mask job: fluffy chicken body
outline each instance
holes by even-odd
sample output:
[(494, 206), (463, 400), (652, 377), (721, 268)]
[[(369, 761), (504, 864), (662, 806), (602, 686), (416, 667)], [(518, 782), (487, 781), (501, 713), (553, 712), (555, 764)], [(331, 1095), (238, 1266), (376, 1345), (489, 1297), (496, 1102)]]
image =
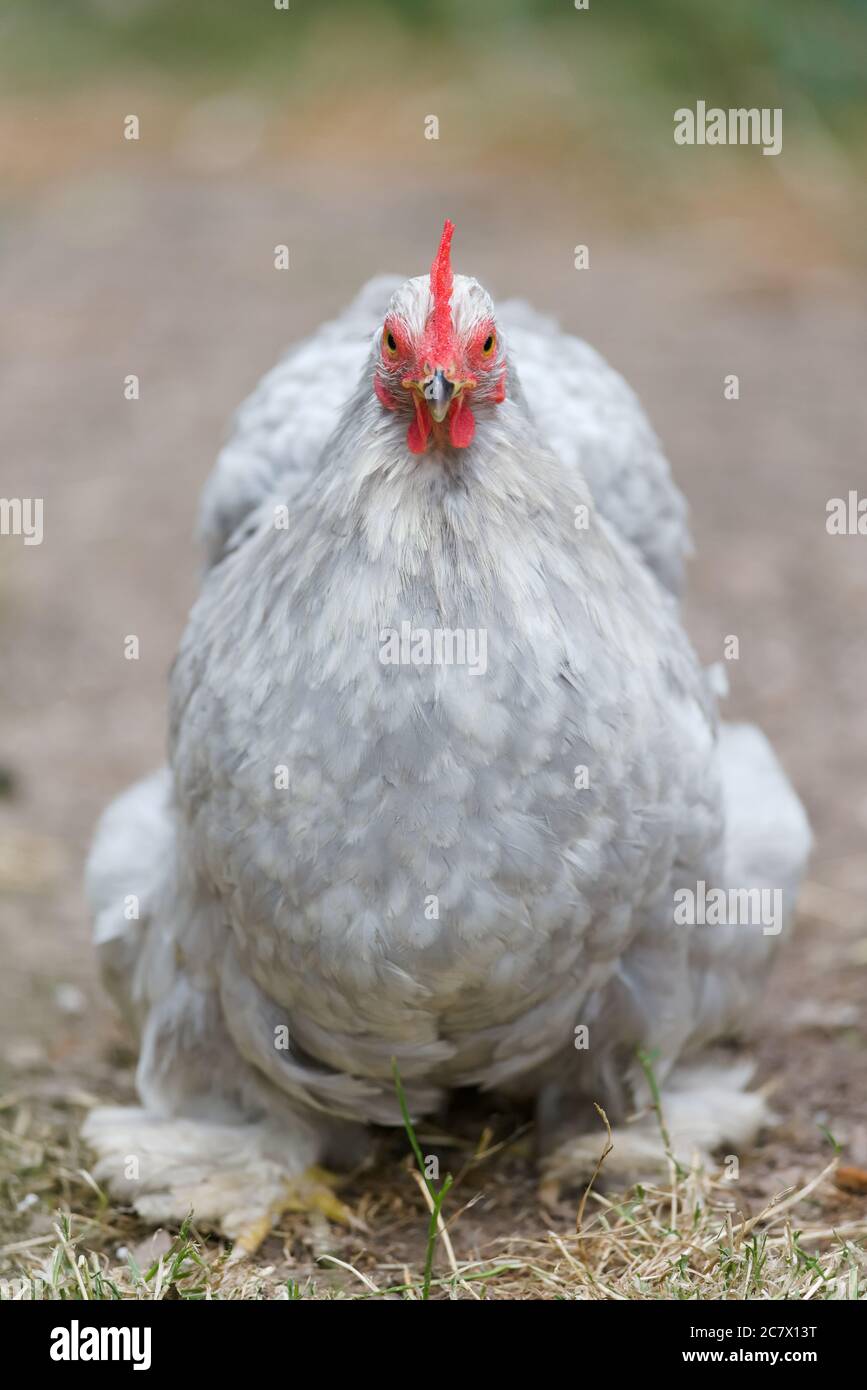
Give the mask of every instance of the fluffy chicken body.
[[(356, 1139), (367, 1122), (399, 1122), (391, 1069), (396, 1058), (414, 1113), (431, 1112), (451, 1087), (471, 1085), (533, 1095), (547, 1117), (597, 1102), (622, 1120), (643, 1101), (639, 1047), (653, 1052), (661, 1080), (703, 1043), (739, 1028), (753, 1001), (772, 942), (758, 924), (716, 929), (676, 924), (673, 895), (700, 882), (781, 889), (789, 913), (809, 841), (802, 809), (758, 732), (718, 728), (713, 695), (681, 628), (675, 606), (635, 542), (606, 521), (576, 463), (549, 446), (527, 404), (494, 305), (476, 282), (457, 276), (437, 295), (435, 270), (397, 289), (315, 473), (281, 510), (270, 480), (220, 532), (223, 538), (184, 637), (171, 680), (171, 769), (134, 789), (107, 813), (91, 861), (91, 886), (107, 977), (141, 1033), (141, 1112), (99, 1112), (89, 1123), (105, 1176), (117, 1186), (117, 1155), (133, 1143), (150, 1154), (149, 1179), (133, 1195), (141, 1208), (165, 1216), (186, 1200), (232, 1233), (273, 1203), (280, 1178)], [(721, 1104), (718, 1081), (707, 1074), (687, 1100), (673, 1077), (671, 1100), (689, 1145), (749, 1134), (762, 1114), (738, 1073)], [(401, 659), (390, 633), (472, 634), (486, 662)], [(580, 1176), (599, 1144), (575, 1135), (557, 1150), (560, 1176)], [(619, 1144), (623, 1164), (649, 1161), (654, 1141), (639, 1124)], [(119, 892), (139, 894), (144, 912), (133, 926), (118, 917)], [(236, 1155), (247, 1175), (215, 1157), (217, 1129)], [(184, 1133), (185, 1177), (177, 1176), (178, 1123)], [(589, 1049), (573, 1046), (578, 1026), (589, 1028)]]

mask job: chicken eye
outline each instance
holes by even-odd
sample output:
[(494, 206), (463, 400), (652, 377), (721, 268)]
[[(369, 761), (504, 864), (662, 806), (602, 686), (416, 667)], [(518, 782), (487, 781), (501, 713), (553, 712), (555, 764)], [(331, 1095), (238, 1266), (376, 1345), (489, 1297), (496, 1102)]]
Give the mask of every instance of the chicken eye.
[(398, 350), (396, 339), (391, 331), (386, 330), (384, 334), (384, 346), (387, 353), (391, 358), (397, 358)]
[(482, 346), (482, 355), (489, 358), (493, 353), (496, 345), (496, 335), (491, 332), (485, 340)]

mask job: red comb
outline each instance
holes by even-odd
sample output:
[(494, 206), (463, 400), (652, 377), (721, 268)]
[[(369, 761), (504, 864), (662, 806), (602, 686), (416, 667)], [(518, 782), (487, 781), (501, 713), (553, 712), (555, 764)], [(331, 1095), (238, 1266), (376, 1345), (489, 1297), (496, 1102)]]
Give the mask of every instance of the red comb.
[(451, 302), (453, 279), (450, 257), (450, 249), (455, 225), (447, 218), (443, 230), (441, 240), (430, 270), (430, 285), (433, 301), (432, 350), (437, 359), (444, 358), (448, 352), (452, 333)]

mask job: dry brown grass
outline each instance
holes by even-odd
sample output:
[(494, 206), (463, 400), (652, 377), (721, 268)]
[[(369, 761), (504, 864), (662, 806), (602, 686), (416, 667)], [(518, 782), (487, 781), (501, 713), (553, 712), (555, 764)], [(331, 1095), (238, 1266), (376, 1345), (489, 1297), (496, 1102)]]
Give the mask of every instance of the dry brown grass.
[[(591, 1189), (583, 1203), (558, 1204), (546, 1212), (532, 1186), (530, 1160), (521, 1166), (521, 1137), (496, 1144), (485, 1134), (468, 1149), (445, 1208), (429, 1296), (435, 1299), (705, 1300), (858, 1298), (867, 1296), (867, 1219), (830, 1220), (821, 1214), (823, 1198), (834, 1204), (837, 1157), (797, 1188), (782, 1191), (771, 1201), (749, 1203), (720, 1174), (696, 1169), (659, 1187), (636, 1188), (620, 1198)], [(294, 1217), (252, 1258), (235, 1258), (228, 1244), (196, 1228), (194, 1216), (176, 1233), (159, 1232), (109, 1201), (87, 1170), (88, 1156), (77, 1137), (82, 1110), (94, 1101), (87, 1092), (58, 1088), (53, 1095), (17, 1093), (0, 1098), (0, 1181), (5, 1198), (0, 1243), (0, 1297), (67, 1299), (420, 1299), (429, 1209), (402, 1154), (404, 1135), (387, 1138), (378, 1166), (351, 1179), (346, 1193), (365, 1223), (365, 1233), (345, 1232), (312, 1217)], [(477, 1208), (515, 1198), (522, 1199), (512, 1235), (481, 1235), (472, 1215)]]

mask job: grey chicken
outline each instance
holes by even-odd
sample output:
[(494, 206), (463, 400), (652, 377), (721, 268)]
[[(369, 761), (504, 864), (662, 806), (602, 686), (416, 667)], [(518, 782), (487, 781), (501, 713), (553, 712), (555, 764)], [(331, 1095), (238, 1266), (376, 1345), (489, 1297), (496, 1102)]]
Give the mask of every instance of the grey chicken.
[(106, 811), (87, 873), (105, 979), (140, 1039), (139, 1107), (92, 1111), (85, 1129), (111, 1190), (157, 1220), (195, 1213), (250, 1247), (287, 1204), (337, 1205), (320, 1163), (347, 1163), (363, 1153), (371, 1124), (399, 1124), (392, 1065), (396, 1061), (414, 1115), (434, 1113), (456, 1086), (534, 1100), (547, 1174), (574, 1183), (591, 1173), (604, 1138), (592, 1103), (603, 1105), (615, 1128), (607, 1172), (625, 1182), (666, 1162), (648, 1092), (647, 1057), (652, 1058), (674, 1151), (682, 1159), (750, 1141), (766, 1114), (743, 1062), (713, 1062), (709, 1045), (741, 1030), (755, 1010), (773, 945), (791, 915), (810, 840), (804, 812), (764, 737), (753, 727), (719, 725), (714, 692), (682, 629), (676, 601), (688, 541), (684, 504), (635, 397), (593, 351), (517, 304), (499, 313), (478, 281), (451, 273), (449, 222), (429, 276), (369, 286), (346, 314), (286, 357), (247, 403), (203, 497), (202, 526), (211, 562), (171, 674), (170, 766), (129, 790)]

